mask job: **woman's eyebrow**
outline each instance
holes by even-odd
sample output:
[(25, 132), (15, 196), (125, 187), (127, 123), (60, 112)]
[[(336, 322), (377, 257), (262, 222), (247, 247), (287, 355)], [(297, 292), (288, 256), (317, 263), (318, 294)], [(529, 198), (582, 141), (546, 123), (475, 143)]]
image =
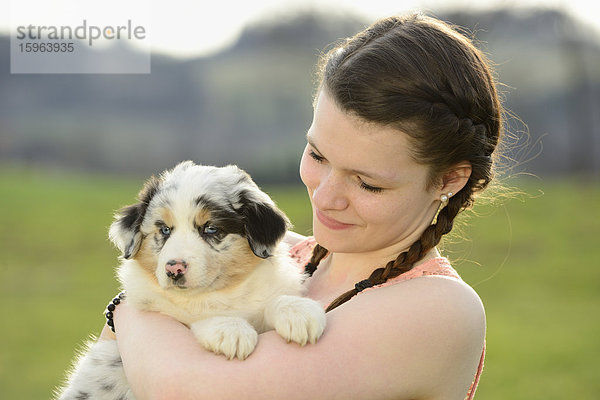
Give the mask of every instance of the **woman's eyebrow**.
[(315, 144), (313, 140), (311, 138), (309, 134), (306, 135), (306, 136), (308, 144), (312, 147), (319, 153), (321, 154), (321, 153), (318, 148)]
[[(394, 181), (388, 177), (370, 172), (354, 169), (344, 169), (344, 171), (354, 174), (363, 176), (376, 181), (380, 181), (388, 183)], [(308, 144), (312, 147), (322, 156), (323, 156), (322, 152), (320, 151), (311, 138), (309, 134), (306, 135)]]

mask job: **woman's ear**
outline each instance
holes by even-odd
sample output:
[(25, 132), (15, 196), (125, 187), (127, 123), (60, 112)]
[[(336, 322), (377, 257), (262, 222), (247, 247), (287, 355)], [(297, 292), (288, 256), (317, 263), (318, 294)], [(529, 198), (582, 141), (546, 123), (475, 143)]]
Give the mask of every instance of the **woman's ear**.
[(450, 193), (456, 194), (465, 186), (472, 173), (472, 164), (468, 161), (463, 161), (451, 167), (442, 177), (441, 184), (442, 184), (439, 195), (446, 195)]

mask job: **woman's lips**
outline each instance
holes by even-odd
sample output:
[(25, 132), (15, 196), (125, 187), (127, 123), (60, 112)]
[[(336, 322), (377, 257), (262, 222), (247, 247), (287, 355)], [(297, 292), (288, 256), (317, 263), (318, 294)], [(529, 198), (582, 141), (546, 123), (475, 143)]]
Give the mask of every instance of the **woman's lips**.
[(333, 230), (340, 230), (347, 229), (354, 226), (353, 224), (349, 224), (343, 223), (327, 216), (323, 214), (320, 210), (316, 209), (315, 213), (317, 217), (318, 220), (324, 225), (329, 228)]

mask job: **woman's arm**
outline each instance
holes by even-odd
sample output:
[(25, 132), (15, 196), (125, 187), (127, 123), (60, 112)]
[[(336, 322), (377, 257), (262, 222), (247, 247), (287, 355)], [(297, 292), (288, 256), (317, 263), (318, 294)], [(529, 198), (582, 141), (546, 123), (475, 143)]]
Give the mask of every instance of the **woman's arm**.
[(229, 360), (204, 350), (195, 340), (189, 329), (171, 318), (154, 313), (140, 312), (124, 304), (118, 307), (115, 318), (118, 343), (128, 380), (138, 399), (261, 399), (270, 398), (293, 399), (363, 399), (376, 398), (413, 399), (426, 398), (463, 399), (474, 376), (482, 348), (485, 331), (485, 318), (480, 300), (468, 286), (455, 280), (439, 277), (427, 277), (365, 292), (328, 314), (328, 325), (324, 334), (317, 344), (303, 347), (287, 343), (272, 330), (260, 335), (258, 346), (246, 361)]
[(111, 331), (109, 327), (105, 324), (101, 332), (99, 339), (104, 340), (116, 340), (116, 335)]

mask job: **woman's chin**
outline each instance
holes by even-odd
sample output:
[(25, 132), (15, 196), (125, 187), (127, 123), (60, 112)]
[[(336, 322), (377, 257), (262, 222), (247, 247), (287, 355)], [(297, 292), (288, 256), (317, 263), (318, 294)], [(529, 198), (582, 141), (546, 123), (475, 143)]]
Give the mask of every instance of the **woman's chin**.
[(356, 240), (349, 230), (338, 231), (329, 229), (319, 224), (313, 224), (313, 235), (317, 243), (331, 252), (340, 253), (349, 253), (356, 252), (357, 246)]

